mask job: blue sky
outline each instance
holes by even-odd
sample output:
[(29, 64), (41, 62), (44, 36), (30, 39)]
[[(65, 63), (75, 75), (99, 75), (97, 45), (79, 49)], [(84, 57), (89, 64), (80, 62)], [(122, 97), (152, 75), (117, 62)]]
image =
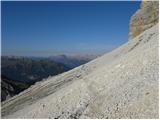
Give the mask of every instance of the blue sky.
[(35, 2), (31, 1), (25, 2), (15, 1), (13, 2), (2, 2), (2, 55), (9, 55), (32, 56), (48, 56), (58, 54), (67, 54), (71, 55), (78, 54), (99, 54), (104, 53), (113, 49), (117, 47), (126, 42), (127, 42), (128, 38), (129, 22), (130, 18), (133, 14), (139, 7), (140, 3), (139, 1), (117, 1), (89, 2), (85, 1), (73, 2), (58, 2), (54, 1), (44, 2)]

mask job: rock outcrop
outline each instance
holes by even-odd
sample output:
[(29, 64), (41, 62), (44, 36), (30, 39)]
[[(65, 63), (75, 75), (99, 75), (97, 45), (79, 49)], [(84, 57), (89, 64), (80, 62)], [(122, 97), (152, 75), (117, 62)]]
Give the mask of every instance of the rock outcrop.
[(138, 9), (137, 12), (131, 17), (130, 24), (129, 39), (129, 40), (132, 39), (140, 34), (144, 31), (150, 28), (156, 24), (158, 23), (159, 15), (159, 2), (157, 1), (142, 1), (141, 4), (139, 11)]

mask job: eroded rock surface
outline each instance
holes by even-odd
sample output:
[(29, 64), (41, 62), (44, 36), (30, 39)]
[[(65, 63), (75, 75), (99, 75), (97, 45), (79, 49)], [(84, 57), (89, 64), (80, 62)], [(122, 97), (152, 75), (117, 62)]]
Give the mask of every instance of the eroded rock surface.
[(143, 0), (141, 3), (140, 9), (131, 17), (130, 24), (129, 39), (131, 39), (137, 36), (144, 31), (148, 29), (158, 23), (159, 15), (159, 5), (158, 3), (160, 2), (156, 1), (148, 1), (144, 0), (146, 1)]

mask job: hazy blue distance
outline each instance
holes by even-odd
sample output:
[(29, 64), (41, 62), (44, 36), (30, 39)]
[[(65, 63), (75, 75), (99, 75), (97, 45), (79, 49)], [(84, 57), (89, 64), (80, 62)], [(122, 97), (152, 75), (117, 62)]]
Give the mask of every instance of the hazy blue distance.
[(17, 1), (11, 2), (2, 2), (2, 55), (11, 55), (34, 56), (46, 56), (58, 54), (67, 54), (71, 55), (80, 54), (98, 54), (107, 52), (126, 42), (128, 39), (129, 22), (130, 18), (133, 14), (139, 7), (140, 1), (116, 1), (91, 2), (82, 1), (76, 2), (58, 2), (54, 1), (44, 2), (35, 2), (31, 1), (23, 2)]

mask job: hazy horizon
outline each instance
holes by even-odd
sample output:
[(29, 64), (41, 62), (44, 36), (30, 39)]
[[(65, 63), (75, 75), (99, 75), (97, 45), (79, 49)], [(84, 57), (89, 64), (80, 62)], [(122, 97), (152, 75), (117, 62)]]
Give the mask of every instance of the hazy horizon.
[(32, 1), (23, 2), (17, 1), (2, 1), (2, 55), (27, 56), (49, 56), (62, 54), (69, 55), (84, 55), (88, 54), (95, 55), (103, 54), (110, 51), (128, 41), (129, 20), (131, 16), (139, 7), (140, 1), (113, 1), (93, 2), (81, 1), (77, 2), (73, 1), (68, 2), (64, 1), (42, 1), (44, 2)]

